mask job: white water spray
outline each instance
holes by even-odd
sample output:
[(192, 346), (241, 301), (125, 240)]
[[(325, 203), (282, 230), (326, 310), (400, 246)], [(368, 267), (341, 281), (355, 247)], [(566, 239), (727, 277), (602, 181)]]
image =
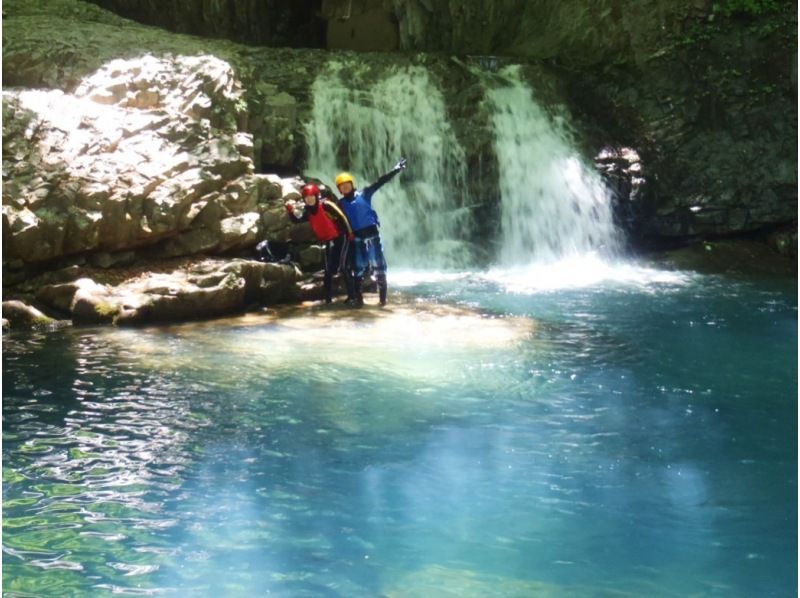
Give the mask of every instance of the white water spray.
[[(362, 189), (392, 167), (400, 156), (408, 157), (410, 167), (375, 194), (374, 203), (382, 223), (382, 233), (393, 284), (411, 285), (441, 269), (437, 276), (474, 276), (473, 232), (472, 216), (464, 198), (467, 187), (465, 156), (449, 124), (442, 95), (423, 67), (392, 67), (377, 77), (362, 63), (331, 61), (314, 83), (312, 117), (306, 128), (308, 161), (307, 173), (330, 183), (338, 171), (352, 171)], [(530, 88), (522, 79), (519, 67), (509, 67), (496, 74), (480, 73), (486, 85), (487, 106), (491, 109), (501, 196), (501, 234), (498, 267), (478, 276), (516, 292), (530, 293), (616, 282), (647, 285), (660, 279), (657, 272), (617, 262), (620, 240), (613, 223), (610, 197), (598, 174), (583, 162), (563, 121), (550, 115), (537, 104)]]
[(454, 268), (467, 266), (471, 261), (469, 238), (471, 215), (464, 206), (465, 158), (447, 119), (443, 97), (424, 68), (416, 66), (388, 70), (376, 83), (365, 82), (365, 69), (353, 63), (331, 62), (314, 83), (312, 118), (307, 126), (308, 162), (307, 173), (324, 181), (332, 181), (337, 172), (345, 170), (353, 173), (360, 188), (364, 188), (390, 169), (401, 156), (408, 158), (408, 168), (376, 193), (373, 202), (382, 224), (381, 231), (389, 264), (411, 266), (418, 268)]
[(502, 201), (500, 263), (504, 266), (532, 264), (542, 265), (593, 254), (614, 255), (618, 247), (618, 240), (612, 217), (610, 198), (598, 175), (585, 166), (571, 143), (565, 126), (557, 119), (551, 118), (536, 102), (530, 88), (522, 79), (519, 66), (512, 66), (501, 70), (499, 85), (496, 81), (486, 93), (494, 109), (492, 118), (495, 134), (494, 146), (499, 168), (499, 184)]

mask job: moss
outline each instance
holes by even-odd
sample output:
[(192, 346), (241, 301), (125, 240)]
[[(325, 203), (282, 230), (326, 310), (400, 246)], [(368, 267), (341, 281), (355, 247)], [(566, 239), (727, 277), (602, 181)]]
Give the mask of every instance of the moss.
[(759, 16), (777, 11), (780, 6), (779, 0), (717, 0), (713, 6), (713, 12), (722, 16), (729, 17), (734, 15), (755, 16)]
[(119, 306), (110, 302), (100, 301), (95, 305), (94, 309), (97, 314), (103, 317), (112, 317), (116, 315), (119, 310)]

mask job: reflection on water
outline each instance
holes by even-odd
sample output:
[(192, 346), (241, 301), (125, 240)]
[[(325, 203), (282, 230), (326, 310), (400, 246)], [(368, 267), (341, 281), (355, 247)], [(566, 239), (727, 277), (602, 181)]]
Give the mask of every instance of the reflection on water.
[(3, 386), (4, 591), (10, 595), (41, 596), (135, 594), (217, 596), (405, 596), (790, 595), (796, 579), (796, 296), (791, 290), (713, 278), (682, 277), (532, 293), (486, 277), (450, 275), (405, 280), (404, 293), (390, 309), (343, 310), (314, 306), (209, 323), (140, 330), (81, 329), (5, 339)]

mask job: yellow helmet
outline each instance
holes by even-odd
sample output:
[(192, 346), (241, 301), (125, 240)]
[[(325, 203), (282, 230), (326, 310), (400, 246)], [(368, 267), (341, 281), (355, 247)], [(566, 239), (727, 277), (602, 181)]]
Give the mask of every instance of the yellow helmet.
[(346, 182), (350, 182), (355, 188), (355, 181), (354, 176), (347, 172), (343, 172), (338, 174), (335, 180), (335, 185), (336, 183), (337, 188), (342, 184)]

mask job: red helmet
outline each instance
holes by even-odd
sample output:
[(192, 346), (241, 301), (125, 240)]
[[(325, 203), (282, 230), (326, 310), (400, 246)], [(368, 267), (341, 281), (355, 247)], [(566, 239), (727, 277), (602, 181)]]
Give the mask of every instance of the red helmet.
[(302, 196), (314, 196), (319, 198), (320, 192), (318, 186), (314, 184), (307, 184), (302, 188), (301, 193)]

